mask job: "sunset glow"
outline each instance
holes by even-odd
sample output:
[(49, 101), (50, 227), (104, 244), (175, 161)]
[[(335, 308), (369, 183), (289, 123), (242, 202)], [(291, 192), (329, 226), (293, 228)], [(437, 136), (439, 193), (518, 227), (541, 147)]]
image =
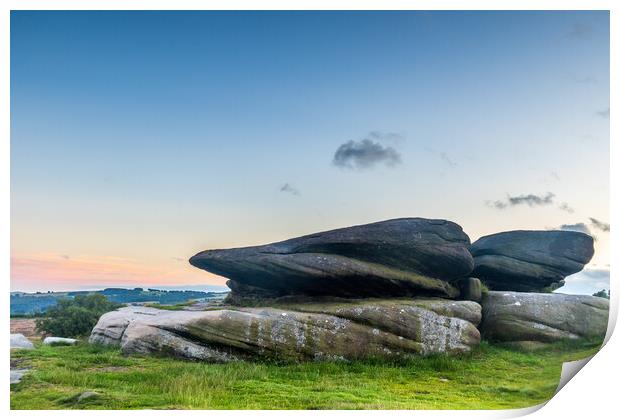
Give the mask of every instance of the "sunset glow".
[(54, 254), (12, 255), (11, 262), (11, 275), (14, 282), (20, 286), (13, 290), (28, 291), (43, 291), (51, 285), (54, 290), (77, 290), (81, 288), (89, 288), (107, 286), (168, 286), (177, 284), (190, 285), (210, 284), (215, 285), (224, 285), (226, 280), (217, 276), (200, 271), (190, 266), (185, 262), (174, 260), (167, 264), (155, 265), (147, 265), (136, 260), (122, 257), (83, 255), (71, 256)]
[(305, 12), (173, 12), (12, 12), (11, 16), (11, 291), (68, 290), (113, 286), (223, 285), (227, 280), (190, 266), (187, 259), (201, 250), (263, 244), (330, 229), (402, 217), (442, 218), (459, 223), (473, 241), (484, 235), (514, 229), (576, 229), (596, 236), (592, 283), (586, 271), (578, 282), (586, 292), (609, 282), (609, 14), (605, 12)]

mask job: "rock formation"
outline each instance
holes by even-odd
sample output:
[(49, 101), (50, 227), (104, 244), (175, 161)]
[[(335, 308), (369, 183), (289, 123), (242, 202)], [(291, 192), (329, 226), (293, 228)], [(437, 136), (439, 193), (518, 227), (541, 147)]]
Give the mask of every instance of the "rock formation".
[(468, 275), (473, 269), (473, 259), (468, 250), (470, 241), (459, 225), (449, 221), (417, 218), (403, 218), (322, 232), (261, 246), (204, 251), (192, 257), (189, 262), (197, 267), (230, 279), (228, 285), (232, 290), (230, 302), (242, 303), (245, 297), (249, 300), (288, 295), (359, 297), (424, 296), (457, 297), (460, 291), (454, 283), (459, 279)]
[(482, 237), (471, 245), (470, 250), (474, 258), (475, 265), (472, 276), (481, 279), (491, 290), (528, 292), (549, 291), (562, 286), (566, 276), (581, 271), (594, 255), (593, 238), (583, 233), (568, 231), (509, 231)]
[(479, 344), (480, 335), (476, 327), (480, 320), (480, 305), (472, 302), (437, 299), (416, 299), (372, 300), (346, 300), (328, 303), (290, 304), (286, 307), (236, 308), (206, 311), (168, 311), (145, 307), (126, 307), (103, 315), (93, 330), (89, 342), (94, 343), (120, 346), (124, 353), (160, 353), (188, 359), (222, 362), (257, 357), (300, 360), (349, 360), (373, 357), (405, 357), (414, 354), (455, 353), (468, 351)]
[(604, 338), (607, 328), (609, 305), (609, 300), (591, 296), (571, 295), (552, 293), (487, 292), (482, 301), (483, 317), (480, 330), (484, 338), (492, 341), (517, 343), (530, 342), (537, 342), (548, 343), (562, 339), (593, 338)]
[[(404, 218), (327, 231), (261, 246), (204, 251), (189, 259), (192, 265), (227, 278), (231, 292), (225, 306), (210, 310), (169, 311), (145, 307), (127, 307), (102, 315), (90, 336), (90, 343), (120, 346), (124, 353), (160, 353), (188, 359), (221, 362), (261, 357), (292, 360), (340, 360), (467, 352), (479, 344), (481, 334), (476, 327), (482, 318), (481, 331), (491, 341), (522, 343), (545, 343), (564, 338), (601, 337), (605, 334), (609, 301), (595, 297), (521, 292), (549, 290), (562, 284), (564, 277), (580, 270), (593, 256), (593, 238), (582, 233), (562, 231), (515, 231), (486, 236), (471, 245), (468, 237), (457, 224), (443, 220)], [(480, 279), (491, 289), (512, 291), (484, 293)]]

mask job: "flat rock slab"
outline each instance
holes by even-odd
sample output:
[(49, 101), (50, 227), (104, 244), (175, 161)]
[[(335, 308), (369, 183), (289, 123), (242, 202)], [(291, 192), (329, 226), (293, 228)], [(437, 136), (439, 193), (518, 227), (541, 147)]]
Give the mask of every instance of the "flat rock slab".
[(76, 339), (60, 337), (46, 337), (43, 341), (44, 346), (45, 345), (74, 345), (78, 343), (78, 340)]
[(471, 276), (479, 278), (492, 290), (530, 292), (537, 292), (546, 289), (552, 290), (562, 286), (566, 276), (581, 271), (594, 255), (593, 238), (581, 232), (563, 231), (531, 231), (519, 230), (499, 233), (483, 237), (472, 244), (470, 250), (474, 258), (475, 266)]
[(13, 349), (33, 349), (34, 347), (33, 343), (24, 336), (23, 334), (18, 333), (16, 334), (11, 334), (10, 339), (10, 348)]
[(15, 384), (21, 382), (22, 376), (30, 370), (28, 369), (10, 369), (10, 384)]
[(528, 344), (535, 343), (548, 343), (564, 339), (593, 338), (604, 338), (607, 329), (609, 306), (609, 300), (592, 296), (572, 295), (552, 293), (489, 292), (483, 296), (482, 309), (482, 322), (480, 326), (480, 330), (484, 338), (491, 341)]
[(364, 300), (316, 304), (292, 304), (288, 307), (236, 308), (207, 311), (169, 311), (152, 308), (126, 307), (103, 315), (93, 330), (89, 342), (98, 344), (120, 346), (124, 353), (159, 353), (187, 359), (221, 362), (262, 357), (289, 360), (350, 360), (377, 357), (406, 357), (417, 354), (458, 353), (469, 351), (480, 343), (480, 334), (476, 328), (481, 316), (481, 306), (474, 302), (433, 299), (402, 299), (398, 300)]
[(227, 283), (232, 290), (229, 303), (240, 297), (272, 297), (290, 295), (357, 297), (425, 296), (456, 297), (460, 292), (453, 282), (471, 273), (474, 261), (468, 250), (470, 240), (459, 225), (449, 221), (417, 218), (403, 218), (322, 232), (261, 246), (203, 251), (192, 257), (189, 262), (197, 267), (230, 279)]

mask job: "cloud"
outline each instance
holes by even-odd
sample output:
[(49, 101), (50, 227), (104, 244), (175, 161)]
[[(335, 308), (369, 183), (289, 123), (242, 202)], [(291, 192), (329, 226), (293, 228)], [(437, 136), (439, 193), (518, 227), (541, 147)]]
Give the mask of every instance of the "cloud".
[(593, 29), (591, 26), (581, 23), (574, 23), (571, 29), (568, 33), (568, 37), (575, 39), (585, 39), (589, 38), (593, 31)]
[(584, 233), (589, 235), (592, 236), (591, 232), (587, 225), (584, 223), (577, 223), (573, 224), (564, 224), (562, 225), (557, 229), (567, 231), (572, 231)]
[(385, 133), (380, 131), (371, 131), (368, 136), (372, 139), (379, 141), (383, 140), (383, 141), (395, 143), (400, 143), (405, 139), (401, 134), (390, 132)]
[(601, 231), (605, 232), (609, 232), (610, 230), (610, 225), (597, 219), (590, 217), (591, 225), (595, 228)]
[(422, 146), (422, 149), (434, 155), (435, 155), (448, 166), (452, 168), (456, 167), (459, 164), (445, 152), (443, 151), (439, 151), (430, 147), (426, 146)]
[(571, 207), (566, 203), (564, 202), (558, 205), (558, 209), (562, 210), (568, 213), (574, 213), (575, 209)]
[(607, 279), (609, 276), (610, 271), (609, 268), (591, 268), (587, 267), (583, 272), (584, 276), (594, 279)]
[(596, 112), (597, 115), (603, 118), (608, 119), (610, 118), (610, 107), (607, 108), (607, 109), (599, 111)]
[(553, 202), (554, 194), (549, 192), (545, 196), (541, 196), (533, 194), (521, 195), (520, 196), (508, 197), (508, 202), (513, 206), (517, 205), (526, 204), (531, 207), (552, 204)]
[(485, 203), (487, 206), (501, 210), (502, 210), (509, 206), (505, 202), (498, 200), (494, 201), (486, 201)]
[(172, 259), (178, 262), (184, 262), (188, 260), (183, 258), (177, 257), (172, 257)]
[[(380, 142), (366, 138), (360, 141), (355, 141), (351, 140), (339, 146), (333, 157), (333, 164), (341, 168), (362, 170), (371, 168), (378, 164), (384, 164), (385, 166), (392, 167), (401, 163), (401, 156), (395, 149), (389, 146), (383, 146)], [(377, 132), (373, 132), (368, 136), (376, 139)]]
[(555, 194), (549, 192), (543, 196), (542, 195), (528, 194), (527, 195), (523, 194), (518, 196), (508, 196), (506, 201), (497, 200), (495, 201), (486, 201), (485, 203), (487, 206), (502, 210), (508, 207), (523, 205), (527, 205), (530, 207), (542, 206), (552, 204)]
[(582, 271), (566, 277), (564, 286), (556, 290), (557, 293), (576, 294), (581, 294), (590, 295), (603, 289), (609, 290), (610, 286), (610, 269), (603, 269), (587, 267)]
[(65, 254), (66, 255), (61, 255), (60, 257), (66, 260), (69, 260), (70, 258), (70, 256)]
[(451, 167), (453, 167), (457, 166), (457, 164), (449, 158), (445, 152), (441, 152), (440, 154), (440, 158)]
[(280, 187), (280, 191), (294, 195), (300, 195), (300, 191), (288, 183), (286, 183)]

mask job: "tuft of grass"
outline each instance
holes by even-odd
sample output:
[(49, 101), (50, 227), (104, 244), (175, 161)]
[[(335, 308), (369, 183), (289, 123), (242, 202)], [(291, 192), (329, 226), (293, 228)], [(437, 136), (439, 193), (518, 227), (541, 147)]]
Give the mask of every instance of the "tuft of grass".
[[(600, 342), (572, 341), (526, 351), (484, 343), (470, 354), (453, 356), (438, 355), (412, 358), (404, 361), (373, 360), (349, 362), (314, 362), (294, 363), (272, 362), (234, 362), (226, 364), (199, 363), (153, 356), (123, 356), (118, 349), (101, 347), (83, 343), (68, 347), (37, 346), (33, 351), (13, 351), (11, 358), (32, 367), (19, 384), (11, 385), (11, 409), (326, 409), (506, 409), (532, 406), (548, 400), (557, 388), (563, 362), (587, 357), (598, 350)], [(77, 401), (85, 391), (96, 393), (95, 397)]]
[(480, 279), (481, 285), (481, 292), (484, 296), (484, 294), (488, 294), (490, 290), (488, 286), (481, 280)]
[(165, 304), (153, 303), (145, 304), (144, 306), (158, 309), (167, 310), (186, 310), (188, 306), (195, 302), (194, 300), (187, 300), (189, 301), (173, 304)]

